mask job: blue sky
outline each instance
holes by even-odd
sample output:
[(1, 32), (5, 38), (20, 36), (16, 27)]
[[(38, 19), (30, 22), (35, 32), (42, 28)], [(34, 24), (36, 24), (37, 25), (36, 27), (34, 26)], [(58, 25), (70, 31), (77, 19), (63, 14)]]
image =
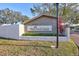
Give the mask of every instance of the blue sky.
[(9, 8), (9, 9), (21, 12), (23, 15), (27, 15), (28, 17), (32, 18), (33, 16), (30, 10), (31, 7), (33, 7), (33, 3), (0, 3), (0, 11), (2, 9)]

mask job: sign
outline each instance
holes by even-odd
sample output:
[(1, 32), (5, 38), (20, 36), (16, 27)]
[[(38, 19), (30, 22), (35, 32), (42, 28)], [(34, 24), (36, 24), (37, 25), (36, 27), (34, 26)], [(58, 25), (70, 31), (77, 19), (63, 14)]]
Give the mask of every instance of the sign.
[(52, 31), (52, 25), (45, 25), (47, 26), (43, 25), (28, 25), (27, 27), (27, 31)]

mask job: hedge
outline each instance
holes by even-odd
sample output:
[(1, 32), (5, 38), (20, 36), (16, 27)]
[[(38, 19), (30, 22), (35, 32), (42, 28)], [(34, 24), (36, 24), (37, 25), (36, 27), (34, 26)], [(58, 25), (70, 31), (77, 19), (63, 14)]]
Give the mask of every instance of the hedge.
[[(50, 33), (38, 33), (30, 32), (26, 32), (28, 33), (24, 33), (23, 36), (56, 36), (56, 34)], [(61, 36), (66, 36), (64, 35), (58, 35)]]

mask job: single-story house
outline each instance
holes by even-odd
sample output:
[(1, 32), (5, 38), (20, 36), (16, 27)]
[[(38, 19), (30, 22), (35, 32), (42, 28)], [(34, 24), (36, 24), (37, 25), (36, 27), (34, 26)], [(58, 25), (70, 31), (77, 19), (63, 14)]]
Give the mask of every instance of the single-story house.
[[(49, 15), (39, 15), (39, 16), (37, 16), (29, 20), (29, 21), (25, 21), (24, 24), (25, 25), (25, 32), (35, 32), (35, 33), (53, 33), (53, 34), (56, 34), (57, 31), (56, 31), (56, 28), (57, 28), (57, 21), (56, 22), (57, 18), (53, 16), (49, 16)], [(62, 29), (62, 26), (58, 26), (61, 27), (59, 29), (61, 28)], [(63, 28), (63, 33), (65, 29)], [(61, 22), (61, 21), (58, 21)], [(60, 30), (59, 33), (60, 33)], [(59, 18), (60, 19), (60, 18)], [(59, 24), (60, 25), (60, 24)], [(64, 26), (63, 26), (64, 27)]]

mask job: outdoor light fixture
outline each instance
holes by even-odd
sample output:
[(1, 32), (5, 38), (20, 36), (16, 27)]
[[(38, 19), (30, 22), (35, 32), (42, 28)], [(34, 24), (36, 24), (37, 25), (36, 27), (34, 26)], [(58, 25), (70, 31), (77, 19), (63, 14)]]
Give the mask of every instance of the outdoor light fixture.
[(56, 11), (57, 23), (56, 21), (57, 27), (57, 33), (56, 44), (56, 48), (58, 48), (59, 42), (59, 35), (58, 31), (59, 33), (58, 28), (58, 7), (59, 3), (56, 3)]

